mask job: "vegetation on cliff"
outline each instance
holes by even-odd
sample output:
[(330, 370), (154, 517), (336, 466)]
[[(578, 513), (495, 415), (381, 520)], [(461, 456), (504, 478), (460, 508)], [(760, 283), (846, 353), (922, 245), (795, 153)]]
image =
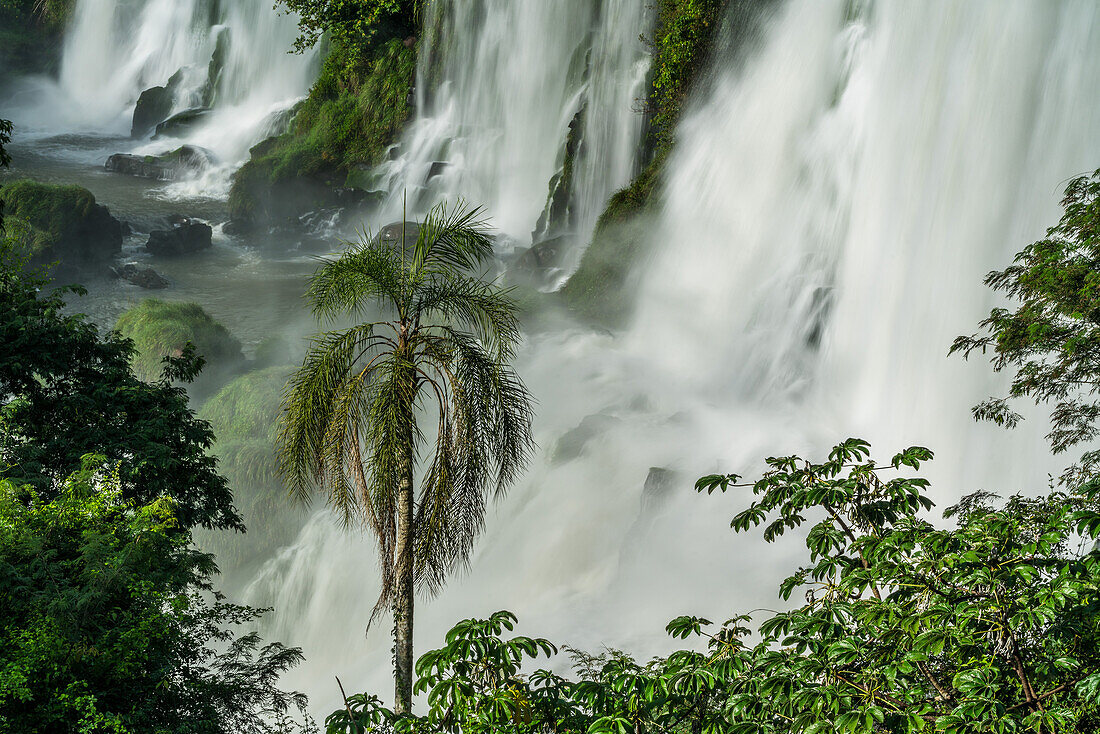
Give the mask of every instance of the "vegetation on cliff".
[(652, 41), (653, 56), (647, 105), (648, 125), (646, 143), (649, 158), (641, 173), (626, 187), (611, 197), (579, 266), (562, 290), (562, 296), (569, 309), (584, 320), (605, 327), (621, 326), (630, 314), (634, 301), (629, 286), (629, 275), (648, 254), (647, 217), (660, 194), (659, 188), (664, 165), (675, 143), (675, 130), (690, 95), (703, 79), (723, 27), (727, 28), (732, 42), (750, 37), (753, 20), (769, 0), (658, 0), (655, 31)]
[(0, 0), (0, 69), (13, 73), (39, 73), (51, 71), (58, 64), (61, 35), (75, 5), (75, 0)]
[(395, 37), (373, 44), (366, 54), (341, 41), (334, 41), (310, 95), (297, 111), (288, 133), (266, 140), (252, 149), (251, 158), (235, 176), (229, 199), (230, 215), (238, 219), (275, 220), (331, 204), (332, 188), (348, 186), (358, 167), (381, 163), (387, 148), (395, 142), (411, 112), (408, 99), (416, 74), (416, 48)]

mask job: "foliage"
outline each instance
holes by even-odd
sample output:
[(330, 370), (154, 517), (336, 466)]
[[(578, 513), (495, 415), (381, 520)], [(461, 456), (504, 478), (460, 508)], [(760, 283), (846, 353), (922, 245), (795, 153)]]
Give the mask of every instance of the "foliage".
[(798, 593), (806, 602), (762, 621), (752, 638), (747, 615), (734, 617), (712, 631), (709, 620), (687, 616), (672, 621), (666, 630), (677, 639), (703, 638), (705, 651), (683, 650), (643, 665), (614, 650), (598, 657), (574, 654), (574, 680), (542, 669), (523, 676), (522, 660), (556, 652), (549, 641), (500, 637), (515, 621), (507, 612), (454, 627), (443, 648), (424, 654), (416, 667), (431, 710), (424, 717), (397, 717), (370, 696), (354, 696), (328, 719), (328, 732), (577, 732), (627, 734), (688, 731), (700, 734), (916, 732), (1096, 732), (1100, 724), (1100, 554), (1089, 549), (1100, 533), (1100, 493), (1093, 484), (1074, 496), (1055, 491), (1036, 500), (1015, 495), (1003, 503), (986, 493), (973, 494), (945, 513), (956, 525), (944, 530), (925, 520), (927, 480), (902, 475), (932, 457), (926, 448), (908, 448), (883, 466), (871, 460), (866, 442), (852, 439), (838, 445), (824, 462), (812, 463), (792, 456), (767, 459), (770, 468), (756, 483), (740, 484), (737, 475), (704, 476), (696, 485), (701, 492), (749, 486), (758, 499), (731, 521), (738, 532), (763, 525), (768, 542), (809, 523), (805, 536), (810, 561), (782, 583), (779, 594), (789, 602)]
[(416, 15), (420, 4), (418, 0), (277, 0), (278, 4), (298, 15), (300, 33), (295, 43), (295, 51), (301, 52), (314, 46), (323, 34), (327, 34), (334, 40), (354, 48), (365, 46), (381, 31), (409, 35), (414, 32)]
[[(200, 418), (209, 422), (217, 438), (213, 448), (220, 470), (228, 480), (235, 502), (245, 523), (253, 531), (246, 551), (258, 557), (267, 557), (272, 550), (290, 542), (300, 526), (300, 519), (290, 506), (287, 488), (277, 470), (276, 435), (283, 391), (291, 371), (289, 367), (281, 366), (252, 371), (234, 379), (204, 403), (198, 412)], [(242, 566), (248, 559), (242, 556), (242, 544), (233, 534), (203, 534), (200, 538), (203, 547), (217, 554), (222, 568)]]
[(179, 357), (188, 343), (194, 345), (197, 352), (206, 362), (222, 368), (235, 366), (244, 359), (240, 344), (223, 325), (215, 320), (198, 304), (187, 302), (170, 302), (151, 298), (143, 300), (120, 316), (115, 327), (121, 336), (132, 341), (134, 346), (133, 369), (140, 378), (154, 382), (161, 377), (164, 358), (168, 356)]
[[(1100, 351), (1100, 171), (1073, 179), (1068, 185), (1062, 202), (1064, 213), (1059, 223), (1048, 230), (1045, 238), (1027, 246), (1005, 270), (988, 273), (985, 284), (1020, 303), (1015, 311), (996, 307), (980, 325), (985, 334), (957, 338), (950, 351), (968, 354), (993, 350), (992, 363), (995, 370), (1015, 369), (1007, 398), (992, 398), (973, 408), (975, 417), (1012, 427), (1022, 418), (1008, 406), (1011, 399), (1027, 397), (1039, 403), (1053, 403), (1049, 439), (1055, 454), (1100, 436), (1096, 423), (1100, 415), (1100, 383), (1096, 366)], [(1089, 452), (1084, 464), (1094, 466), (1100, 459), (1100, 452)]]
[(674, 130), (687, 97), (709, 60), (724, 14), (731, 0), (659, 0), (654, 45), (653, 69), (649, 102), (651, 113), (651, 135), (657, 150), (666, 152), (672, 146)]
[[(487, 493), (502, 494), (523, 468), (532, 445), (530, 397), (509, 365), (520, 336), (515, 307), (507, 293), (471, 272), (491, 261), (494, 248), (477, 210), (435, 208), (417, 228), (415, 243), (403, 236), (395, 245), (376, 238), (353, 245), (337, 260), (326, 262), (314, 275), (307, 295), (322, 322), (348, 316), (361, 318), (369, 304), (378, 305), (385, 319), (318, 334), (288, 388), (280, 437), (284, 471), (301, 495), (319, 488), (347, 522), (362, 522), (378, 539), (383, 585), (375, 613), (392, 603), (395, 617), (398, 708), (411, 704), (413, 581), (424, 591), (436, 592), (455, 568), (465, 564), (484, 522)], [(414, 470), (420, 447), (429, 452), (418, 495), (413, 486)], [(438, 421), (431, 441), (423, 425)]]
[(213, 558), (194, 550), (173, 511), (173, 503), (163, 498), (138, 507), (124, 500), (119, 475), (89, 456), (82, 469), (65, 480), (53, 500), (46, 500), (31, 488), (0, 482), (0, 733), (98, 732), (120, 734), (131, 732), (252, 733), (290, 730), (288, 710), (305, 708), (304, 696), (275, 688), (278, 675), (301, 661), (301, 652), (278, 644), (263, 645), (255, 632), (239, 635), (233, 629), (252, 623), (262, 611), (227, 603), (210, 591)]
[(0, 69), (12, 73), (47, 72), (56, 64), (59, 58), (60, 38), (74, 5), (74, 0), (0, 0)]
[(350, 53), (346, 46), (335, 43), (307, 100), (303, 103), (287, 133), (253, 148), (251, 158), (235, 176), (229, 199), (230, 215), (239, 218), (271, 218), (288, 208), (299, 209), (325, 193), (313, 190), (318, 187), (343, 186), (355, 166), (381, 163), (388, 147), (396, 140), (410, 113), (407, 98), (415, 77), (416, 51), (395, 39), (379, 45), (371, 55), (361, 56)]
[(206, 453), (214, 439), (208, 425), (192, 416), (184, 389), (171, 386), (170, 379), (186, 380), (195, 377), (203, 362), (190, 351), (166, 361), (164, 379), (153, 383), (142, 382), (129, 368), (134, 345), (116, 333), (103, 335), (80, 315), (65, 314), (65, 298), (84, 293), (79, 286), (49, 290), (45, 276), (27, 271), (7, 240), (0, 247), (0, 355), (0, 468), (16, 485), (30, 484), (46, 500), (53, 499), (63, 478), (80, 468), (83, 454), (95, 452), (117, 463), (124, 496), (140, 506), (166, 496), (175, 502), (175, 514), (183, 527), (240, 528), (240, 522), (224, 479), (216, 473), (215, 460)]

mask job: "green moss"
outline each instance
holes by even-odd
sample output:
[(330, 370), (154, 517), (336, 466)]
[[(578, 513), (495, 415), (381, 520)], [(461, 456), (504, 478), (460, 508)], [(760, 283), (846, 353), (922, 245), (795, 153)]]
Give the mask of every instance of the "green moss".
[(24, 227), (24, 239), (33, 260), (42, 261), (57, 258), (76, 261), (102, 259), (118, 252), (122, 241), (121, 226), (87, 189), (77, 186), (52, 185), (24, 179), (5, 184), (2, 193), (5, 217), (22, 220)]
[(252, 371), (233, 380), (203, 404), (198, 413), (199, 417), (210, 422), (216, 438), (213, 450), (219, 461), (219, 469), (229, 482), (234, 495), (234, 502), (250, 532), (246, 543), (228, 533), (203, 534), (201, 541), (205, 549), (216, 553), (223, 570), (233, 572), (247, 567), (250, 559), (266, 557), (273, 550), (292, 541), (301, 524), (302, 513), (294, 511), (295, 505), (279, 475), (275, 445), (283, 391), (293, 369), (285, 366)]
[(144, 380), (151, 381), (160, 378), (163, 368), (162, 359), (168, 355), (178, 355), (189, 341), (195, 345), (197, 353), (205, 358), (208, 365), (207, 370), (215, 372), (237, 366), (243, 359), (240, 344), (223, 325), (216, 321), (196, 303), (168, 302), (157, 299), (146, 299), (121, 315), (116, 324), (116, 330), (135, 343), (133, 362), (135, 373)]
[(647, 256), (648, 220), (652, 204), (656, 201), (660, 174), (667, 154), (662, 153), (657, 156), (629, 186), (613, 194), (597, 224), (592, 242), (585, 252), (578, 268), (559, 292), (568, 310), (585, 321), (605, 327), (620, 327), (629, 315), (633, 302), (632, 293), (628, 292), (627, 283), (634, 266)]
[(12, 74), (45, 73), (54, 71), (60, 62), (61, 37), (74, 5), (74, 0), (0, 0), (0, 70)]
[(374, 165), (382, 161), (386, 150), (397, 138), (410, 114), (407, 99), (416, 72), (416, 52), (397, 38), (378, 46), (370, 56), (364, 59), (335, 45), (324, 63), (321, 74), (295, 118), (288, 133), (266, 141), (252, 150), (250, 161), (236, 174), (229, 198), (230, 215), (235, 218), (269, 218), (314, 208), (325, 187), (343, 186), (357, 166)]

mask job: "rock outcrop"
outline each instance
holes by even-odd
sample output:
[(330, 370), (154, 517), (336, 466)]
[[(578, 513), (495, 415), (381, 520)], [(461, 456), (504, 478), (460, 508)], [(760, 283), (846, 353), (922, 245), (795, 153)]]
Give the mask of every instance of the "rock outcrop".
[(105, 168), (110, 171), (141, 177), (167, 181), (192, 178), (200, 174), (214, 163), (215, 159), (211, 151), (195, 146), (182, 146), (172, 151), (158, 155), (140, 155), (117, 153), (110, 156), (105, 163)]
[(58, 260), (67, 265), (77, 265), (109, 259), (120, 252), (123, 236), (122, 224), (112, 216), (106, 206), (97, 203), (91, 192), (79, 186), (65, 186), (42, 183), (30, 180), (20, 180), (4, 185), (5, 225), (11, 221), (21, 228), (24, 249), (33, 262), (43, 263)]
[(163, 257), (175, 257), (193, 254), (212, 247), (212, 228), (205, 223), (188, 220), (168, 230), (155, 230), (151, 232), (146, 248), (153, 255)]

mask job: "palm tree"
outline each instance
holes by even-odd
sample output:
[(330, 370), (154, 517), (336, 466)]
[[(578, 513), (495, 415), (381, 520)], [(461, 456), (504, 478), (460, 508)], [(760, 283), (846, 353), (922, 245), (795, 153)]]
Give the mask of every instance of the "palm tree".
[[(414, 590), (436, 594), (452, 571), (467, 564), (474, 541), (482, 529), (488, 494), (500, 496), (522, 471), (532, 451), (530, 394), (509, 365), (520, 337), (516, 307), (508, 292), (474, 273), (492, 258), (492, 244), (479, 209), (437, 207), (421, 222), (412, 245), (402, 224), (400, 243), (365, 237), (337, 259), (326, 261), (313, 276), (306, 296), (322, 324), (343, 317), (361, 318), (371, 303), (381, 308), (383, 319), (317, 334), (286, 390), (279, 436), (280, 466), (300, 498), (319, 490), (348, 525), (361, 523), (378, 539), (382, 590), (370, 620), (387, 607), (393, 611), (395, 652), (395, 712), (409, 713), (412, 695)], [(421, 477), (418, 493), (413, 487), (418, 468)], [(422, 448), (427, 460), (419, 468)]]

